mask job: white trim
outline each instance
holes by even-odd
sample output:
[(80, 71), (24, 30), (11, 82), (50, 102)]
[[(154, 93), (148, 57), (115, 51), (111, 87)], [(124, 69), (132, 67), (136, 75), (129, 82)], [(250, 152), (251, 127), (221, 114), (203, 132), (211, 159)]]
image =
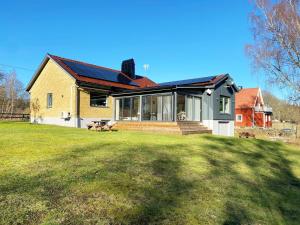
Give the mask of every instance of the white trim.
[(254, 104), (253, 108), (254, 107), (256, 107), (258, 98), (260, 97), (261, 101), (261, 104), (259, 105), (264, 106), (264, 102), (261, 90), (259, 87), (258, 90)]
[(56, 125), (70, 127), (76, 127), (75, 124), (75, 123), (77, 120), (77, 118), (75, 117), (71, 117), (70, 119), (66, 119), (58, 117), (39, 117), (35, 119), (36, 118), (31, 117), (31, 123), (41, 124)]
[[(239, 122), (243, 122), (243, 115), (241, 114), (236, 114), (236, 121)], [(241, 116), (241, 119), (239, 121), (238, 117)]]

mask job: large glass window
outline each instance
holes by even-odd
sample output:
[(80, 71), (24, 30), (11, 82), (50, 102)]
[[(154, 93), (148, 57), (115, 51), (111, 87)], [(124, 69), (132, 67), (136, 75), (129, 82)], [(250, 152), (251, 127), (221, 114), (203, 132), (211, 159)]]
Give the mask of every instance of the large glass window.
[(135, 121), (139, 120), (139, 114), (140, 116), (139, 109), (139, 105), (140, 97), (134, 97), (132, 98), (131, 109), (131, 120), (135, 120)]
[(93, 107), (106, 107), (107, 105), (107, 96), (102, 94), (103, 93), (91, 92), (90, 93), (90, 106)]
[(177, 95), (177, 114), (183, 112), (185, 112), (185, 95)]
[(116, 120), (131, 120), (138, 121), (141, 115), (142, 116), (141, 120), (148, 121), (172, 121), (173, 114), (172, 103), (172, 95), (147, 95), (142, 97), (141, 107), (142, 109), (142, 115), (140, 112), (140, 97), (132, 97), (116, 99)]
[(131, 98), (124, 98), (123, 101), (123, 111), (122, 120), (131, 120)]
[(180, 121), (185, 121), (183, 120), (192, 121), (201, 121), (201, 112), (202, 104), (201, 97), (194, 96), (188, 95), (177, 95), (177, 120)]
[(186, 120), (191, 121), (193, 120), (193, 97), (191, 96), (187, 96), (186, 99)]
[(151, 118), (151, 96), (143, 96), (142, 99), (142, 120), (150, 120)]
[(220, 96), (220, 98), (219, 109), (220, 113), (226, 113), (230, 114), (230, 97), (222, 96)]
[(143, 96), (142, 99), (142, 120), (161, 121), (171, 121), (172, 119), (172, 111), (173, 113), (172, 106), (172, 95), (149, 95), (147, 96)]
[(177, 120), (180, 121), (186, 120), (186, 116), (185, 101), (185, 95), (179, 95), (178, 93), (177, 98)]
[(167, 121), (171, 121), (172, 119), (172, 96), (168, 95), (164, 96), (162, 96), (162, 110), (163, 108), (162, 112), (163, 116), (162, 120)]
[(140, 116), (139, 109), (139, 97), (127, 97), (129, 98), (116, 99), (116, 120), (135, 120), (135, 121), (139, 120), (139, 114)]

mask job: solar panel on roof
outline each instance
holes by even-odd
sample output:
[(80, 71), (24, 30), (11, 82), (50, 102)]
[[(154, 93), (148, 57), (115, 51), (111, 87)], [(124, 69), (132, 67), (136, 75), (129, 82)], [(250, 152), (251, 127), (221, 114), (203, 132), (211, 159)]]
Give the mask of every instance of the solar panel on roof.
[(96, 67), (91, 66), (65, 60), (62, 60), (64, 64), (65, 64), (76, 73), (81, 76), (83, 76), (91, 78), (104, 80), (109, 81), (116, 82), (124, 84), (138, 86), (137, 84), (122, 74), (117, 71), (102, 68)]
[(211, 81), (211, 80), (216, 77), (214, 76), (210, 76), (208, 77), (204, 77), (191, 79), (175, 81), (162, 83), (158, 84), (161, 86), (173, 86), (184, 85), (196, 83), (202, 83)]

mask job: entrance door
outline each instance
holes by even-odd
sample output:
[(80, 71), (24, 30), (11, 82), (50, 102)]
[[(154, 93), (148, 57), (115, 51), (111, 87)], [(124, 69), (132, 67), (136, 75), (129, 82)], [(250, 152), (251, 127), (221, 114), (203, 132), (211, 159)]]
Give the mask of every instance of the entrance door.
[(199, 97), (194, 97), (194, 121), (201, 121), (201, 98)]
[(189, 121), (201, 121), (202, 105), (202, 101), (201, 97), (193, 96), (186, 96), (186, 120)]

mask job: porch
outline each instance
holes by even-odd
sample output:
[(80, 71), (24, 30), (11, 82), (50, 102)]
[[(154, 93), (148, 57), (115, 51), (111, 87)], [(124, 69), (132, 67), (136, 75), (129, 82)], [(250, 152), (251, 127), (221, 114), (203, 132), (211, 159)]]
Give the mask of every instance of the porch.
[(172, 93), (144, 94), (146, 95), (115, 97), (115, 108), (114, 117), (115, 121), (140, 122), (170, 122), (187, 121), (202, 122), (202, 98), (201, 94), (187, 94), (172, 92)]
[(143, 122), (137, 121), (130, 121), (132, 122), (124, 121), (118, 121), (116, 125), (116, 128), (122, 130), (146, 131), (151, 132), (158, 132), (174, 134), (180, 134), (184, 135), (193, 134), (200, 134), (204, 133), (211, 134), (212, 130), (209, 129), (203, 125), (199, 122), (189, 121), (167, 122), (161, 122), (155, 121), (151, 122), (141, 121)]
[(200, 92), (198, 91), (199, 94), (192, 93), (176, 92), (156, 93), (131, 96), (123, 96), (115, 98), (115, 111), (114, 118), (117, 123), (117, 129), (150, 131), (155, 132), (161, 132), (183, 134), (209, 133), (213, 132), (202, 124), (202, 97)]

